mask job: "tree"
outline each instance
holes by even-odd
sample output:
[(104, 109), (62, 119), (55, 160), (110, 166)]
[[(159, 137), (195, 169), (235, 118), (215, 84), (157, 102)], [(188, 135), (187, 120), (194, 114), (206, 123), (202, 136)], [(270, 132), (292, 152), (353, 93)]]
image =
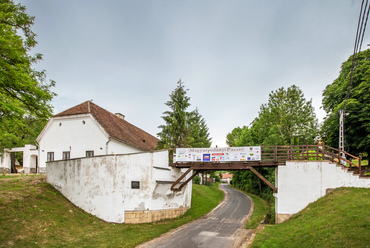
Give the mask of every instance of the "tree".
[(211, 145), (211, 138), (209, 138), (209, 130), (208, 126), (207, 126), (204, 118), (202, 117), (197, 108), (195, 110), (189, 113), (190, 117), (190, 134), (188, 140), (188, 144), (192, 147), (210, 147)]
[(42, 59), (42, 54), (30, 55), (30, 51), (37, 43), (35, 39), (36, 35), (32, 32), (31, 28), (34, 22), (34, 17), (29, 16), (26, 12), (26, 8), (20, 4), (15, 4), (10, 0), (0, 0), (0, 102), (0, 149), (7, 147), (19, 146), (28, 143), (32, 143), (52, 113), (52, 107), (50, 102), (55, 95), (51, 90), (55, 83), (52, 80), (48, 85), (45, 81), (45, 71), (38, 72), (31, 66)]
[[(340, 73), (337, 79), (331, 84), (327, 85), (323, 93), (323, 107), (327, 114), (325, 118), (324, 124), (321, 130), (322, 136), (322, 140), (328, 145), (334, 147), (338, 147), (339, 141), (339, 119), (338, 114), (340, 109), (345, 109), (346, 114), (344, 126), (345, 137), (346, 151), (353, 154), (360, 153), (370, 154), (370, 113), (369, 109), (370, 99), (370, 49), (358, 53), (357, 64), (352, 76), (352, 81), (350, 85), (350, 81), (352, 66), (352, 55), (342, 64)], [(367, 159), (370, 160), (370, 155)]]
[(226, 137), (226, 143), (229, 147), (238, 146), (237, 143), (241, 143), (243, 139), (244, 141), (246, 137), (242, 138), (243, 134), (245, 137), (249, 130), (248, 127), (244, 126), (242, 128), (238, 127), (234, 128), (231, 133), (228, 133)]
[(261, 104), (259, 115), (252, 123), (251, 128), (251, 142), (255, 145), (259, 144), (268, 145), (272, 145), (276, 144), (281, 145), (287, 145), (291, 144), (296, 145), (309, 143), (312, 144), (318, 136), (318, 125), (316, 116), (312, 104), (312, 100), (307, 101), (304, 97), (303, 93), (297, 86), (293, 85), (285, 90), (283, 87), (269, 94), (269, 100), (267, 104)]
[[(237, 146), (271, 145), (288, 145), (290, 144), (297, 145), (309, 143), (313, 143), (318, 135), (317, 121), (312, 104), (312, 100), (307, 101), (304, 97), (303, 92), (297, 86), (293, 85), (286, 89), (282, 88), (270, 93), (268, 103), (261, 105), (259, 114), (248, 127), (239, 128), (235, 128), (228, 137), (227, 142), (231, 140), (233, 145)], [(266, 199), (271, 205), (273, 201), (272, 190), (258, 178), (255, 174), (250, 171), (235, 171), (232, 182), (235, 186), (252, 193), (257, 194)], [(275, 179), (275, 168), (258, 168), (255, 169), (274, 185)]]
[(199, 113), (198, 109), (188, 112), (187, 110), (190, 106), (190, 97), (186, 96), (187, 91), (180, 79), (175, 90), (170, 93), (170, 100), (165, 103), (171, 110), (164, 112), (162, 118), (165, 122), (165, 125), (161, 125), (157, 127), (163, 130), (157, 134), (160, 138), (157, 149), (163, 149), (179, 147), (209, 147), (211, 144), (211, 139), (209, 136), (208, 128), (204, 119)]

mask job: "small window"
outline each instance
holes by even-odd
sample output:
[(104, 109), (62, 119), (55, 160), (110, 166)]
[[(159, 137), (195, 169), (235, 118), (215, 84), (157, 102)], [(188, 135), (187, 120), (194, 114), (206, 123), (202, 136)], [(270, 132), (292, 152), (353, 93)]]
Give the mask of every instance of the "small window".
[(49, 162), (50, 161), (54, 161), (54, 152), (47, 152), (47, 161)]
[(140, 182), (138, 181), (131, 181), (131, 188), (134, 189), (140, 189)]
[(94, 155), (94, 151), (86, 151), (86, 157), (93, 157)]
[(63, 153), (63, 160), (69, 160), (70, 158), (70, 152), (68, 151), (64, 152)]

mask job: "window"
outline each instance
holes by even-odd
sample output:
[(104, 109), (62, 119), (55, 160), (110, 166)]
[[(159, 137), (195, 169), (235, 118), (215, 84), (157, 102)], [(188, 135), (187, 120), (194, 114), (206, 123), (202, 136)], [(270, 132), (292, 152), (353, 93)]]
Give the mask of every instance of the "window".
[(134, 189), (140, 189), (140, 182), (138, 181), (131, 181), (131, 188)]
[(63, 160), (67, 160), (70, 159), (70, 153), (68, 150), (67, 152), (63, 152)]
[(49, 162), (50, 161), (54, 161), (54, 152), (47, 152), (47, 161)]
[(93, 157), (94, 155), (94, 151), (86, 151), (86, 157)]

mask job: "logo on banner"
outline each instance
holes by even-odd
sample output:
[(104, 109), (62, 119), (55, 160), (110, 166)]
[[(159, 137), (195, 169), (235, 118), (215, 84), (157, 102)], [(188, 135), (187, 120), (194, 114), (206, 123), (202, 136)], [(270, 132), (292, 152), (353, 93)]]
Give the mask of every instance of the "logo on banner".
[(211, 161), (210, 158), (210, 154), (203, 154), (203, 161)]

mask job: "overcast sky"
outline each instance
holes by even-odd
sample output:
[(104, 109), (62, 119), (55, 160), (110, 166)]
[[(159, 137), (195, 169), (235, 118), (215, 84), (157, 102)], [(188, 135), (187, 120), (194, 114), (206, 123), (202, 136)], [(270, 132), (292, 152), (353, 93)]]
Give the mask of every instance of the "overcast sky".
[[(361, 0), (296, 0), (292, 1), (244, 0), (156, 0), (135, 0), (130, 1), (116, 0), (95, 1), (91, 0), (22, 0), (29, 14), (36, 17), (33, 30), (37, 35), (38, 46), (32, 51), (44, 54), (44, 59), (36, 65), (37, 70), (45, 69), (48, 78), (56, 81), (55, 91), (58, 95), (52, 102), (55, 114), (92, 98), (94, 103), (113, 113), (120, 112), (126, 116), (126, 120), (155, 136), (161, 130), (157, 127), (162, 124), (161, 114), (168, 109), (164, 103), (169, 100), (169, 95), (181, 78), (190, 95), (191, 111), (197, 107), (208, 125), (213, 142), (212, 146), (225, 146), (226, 134), (238, 126), (249, 125), (258, 114), (261, 104), (266, 103), (270, 92), (282, 87), (286, 88), (294, 84), (303, 90), (306, 100), (312, 99), (318, 118), (320, 122), (326, 114), (321, 110), (322, 90), (338, 76), (341, 64), (352, 54), (361, 4)], [(364, 39), (363, 50), (370, 41), (368, 32)]]

